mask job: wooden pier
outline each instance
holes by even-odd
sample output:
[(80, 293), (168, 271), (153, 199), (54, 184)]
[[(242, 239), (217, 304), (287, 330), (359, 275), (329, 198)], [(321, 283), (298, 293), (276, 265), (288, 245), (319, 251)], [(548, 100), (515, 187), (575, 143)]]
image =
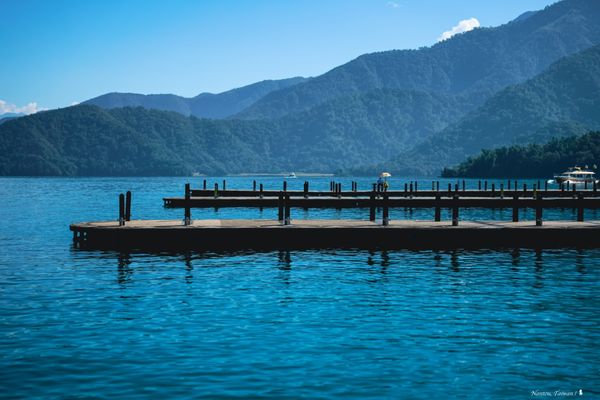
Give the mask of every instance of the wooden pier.
[[(600, 209), (600, 198), (595, 197), (595, 186), (591, 197), (585, 198), (590, 193), (576, 192), (569, 195), (544, 198), (545, 191), (534, 191), (520, 198), (517, 190), (512, 196), (470, 196), (460, 197), (456, 191), (444, 195), (436, 191), (433, 197), (407, 196), (391, 197), (392, 192), (371, 190), (366, 197), (337, 195), (308, 197), (307, 190), (300, 196), (294, 196), (288, 191), (279, 191), (276, 197), (265, 196), (231, 197), (193, 197), (194, 191), (186, 184), (183, 198), (169, 198), (168, 207), (182, 207), (184, 211), (182, 220), (155, 220), (139, 221), (131, 220), (131, 192), (119, 195), (119, 217), (117, 221), (77, 223), (70, 226), (76, 247), (91, 249), (153, 250), (190, 249), (208, 250), (225, 249), (280, 249), (341, 248), (478, 248), (523, 247), (541, 248), (554, 247), (600, 247), (600, 221), (584, 221), (584, 209)], [(195, 207), (278, 207), (277, 220), (193, 220), (191, 210)], [(370, 208), (364, 220), (293, 220), (293, 207), (339, 208), (356, 207)], [(512, 208), (512, 221), (460, 221), (460, 210), (468, 207), (487, 208)], [(397, 207), (432, 208), (432, 221), (394, 220), (389, 210)], [(548, 208), (572, 208), (577, 211), (575, 221), (543, 221), (543, 210)], [(535, 209), (535, 219), (531, 221), (519, 221), (519, 211), (524, 208)], [(451, 209), (451, 220), (442, 221), (442, 208)]]
[(81, 223), (71, 225), (77, 247), (89, 249), (100, 249), (151, 250), (155, 251), (184, 249), (215, 250), (227, 249), (231, 250), (254, 249), (258, 250), (340, 248), (380, 249), (402, 249), (500, 248), (515, 247), (542, 248), (567, 247), (600, 247), (600, 221), (577, 222), (565, 221), (546, 222), (541, 226), (537, 226), (535, 221), (512, 222), (496, 221), (463, 221), (455, 227), (451, 221), (390, 221), (386, 227), (379, 222), (359, 220), (296, 220), (287, 225), (271, 220), (194, 220), (187, 226), (180, 220), (147, 220), (143, 221), (130, 221), (121, 226), (115, 221)]

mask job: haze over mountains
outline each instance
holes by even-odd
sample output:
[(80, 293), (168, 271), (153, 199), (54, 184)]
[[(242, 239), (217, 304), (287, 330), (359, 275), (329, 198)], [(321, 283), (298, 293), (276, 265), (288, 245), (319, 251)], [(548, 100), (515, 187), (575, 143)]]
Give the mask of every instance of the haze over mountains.
[[(109, 94), (90, 100), (87, 104), (16, 119), (0, 126), (0, 173), (7, 175), (154, 175), (189, 174), (195, 171), (211, 174), (297, 170), (320, 172), (344, 171), (372, 173), (381, 168), (390, 169), (393, 174), (436, 174), (444, 167), (460, 161), (484, 148), (548, 138), (554, 135), (570, 135), (599, 128), (598, 56), (600, 39), (600, 2), (593, 0), (565, 0), (538, 12), (525, 14), (500, 27), (477, 29), (429, 47), (416, 50), (397, 50), (363, 55), (318, 77), (262, 82), (216, 95), (204, 94), (188, 99), (172, 95)], [(199, 119), (195, 115), (214, 119)]]

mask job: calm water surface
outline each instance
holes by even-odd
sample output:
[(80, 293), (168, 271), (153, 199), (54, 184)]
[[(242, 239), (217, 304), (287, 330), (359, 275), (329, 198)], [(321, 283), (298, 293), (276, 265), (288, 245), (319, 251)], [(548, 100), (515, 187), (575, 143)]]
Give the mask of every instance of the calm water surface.
[[(128, 397), (205, 398), (531, 398), (531, 391), (580, 391), (588, 398), (600, 396), (600, 313), (600, 250), (544, 250), (520, 249), (438, 252), (340, 250), (246, 253), (123, 254), (111, 252), (89, 252), (72, 249), (69, 222), (116, 219), (117, 193), (133, 190), (133, 218), (182, 218), (182, 210), (163, 209), (161, 197), (181, 195), (185, 178), (141, 178), (39, 179), (11, 178), (0, 181), (0, 398)], [(192, 210), (194, 218), (273, 218), (277, 210)], [(293, 211), (292, 218), (365, 218), (368, 210)], [(511, 212), (474, 210), (460, 215), (465, 218), (511, 219)], [(431, 219), (432, 210), (392, 210), (391, 217)], [(228, 178), (228, 187), (250, 188), (252, 178)], [(548, 213), (547, 219), (573, 219), (572, 209)], [(329, 178), (311, 179), (311, 187), (328, 188)], [(280, 188), (280, 178), (263, 178), (266, 188)], [(289, 182), (290, 188), (302, 188), (303, 178)], [(359, 180), (359, 187), (367, 187), (371, 180)], [(600, 218), (592, 211), (586, 217)]]

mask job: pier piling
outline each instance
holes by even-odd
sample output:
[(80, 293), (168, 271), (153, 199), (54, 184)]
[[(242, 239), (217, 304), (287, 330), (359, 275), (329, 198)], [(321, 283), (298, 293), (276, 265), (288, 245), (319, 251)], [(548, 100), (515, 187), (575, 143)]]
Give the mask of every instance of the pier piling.
[(459, 220), (459, 211), (458, 204), (459, 196), (455, 194), (453, 197), (452, 214), (452, 226), (458, 226)]
[(131, 191), (127, 191), (126, 193), (125, 200), (125, 213), (124, 217), (125, 221), (130, 221), (131, 219), (131, 204), (132, 196)]
[(119, 223), (119, 226), (123, 226), (125, 225), (124, 210), (124, 203), (125, 203), (124, 199), (124, 195), (122, 193), (120, 194), (119, 195), (119, 215), (118, 219)]

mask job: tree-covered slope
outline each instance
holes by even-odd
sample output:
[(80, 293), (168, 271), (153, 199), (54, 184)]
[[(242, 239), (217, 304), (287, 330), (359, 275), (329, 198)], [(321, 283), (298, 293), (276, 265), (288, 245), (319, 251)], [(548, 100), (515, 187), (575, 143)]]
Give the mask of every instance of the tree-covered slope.
[(229, 169), (260, 166), (263, 162), (257, 150), (252, 147), (252, 137), (261, 139), (268, 135), (263, 135), (260, 122), (247, 123), (242, 127), (229, 123), (186, 117), (176, 113), (136, 108), (124, 108), (105, 110), (94, 106), (82, 105), (40, 113), (6, 122), (0, 126), (0, 175), (53, 175), (64, 176), (131, 175), (176, 175), (189, 174), (197, 168), (221, 174)]
[(236, 116), (248, 119), (273, 118), (308, 109), (328, 100), (353, 93), (369, 91), (378, 88), (391, 88), (455, 94), (460, 93), (472, 96), (473, 100), (480, 103), (501, 88), (533, 77), (559, 58), (576, 53), (600, 42), (600, 2), (596, 0), (564, 0), (529, 16), (498, 27), (477, 29), (426, 48), (415, 50), (397, 50), (363, 55), (352, 61), (311, 80), (282, 90), (273, 91)]
[(592, 132), (581, 136), (555, 139), (545, 144), (530, 144), (526, 146), (512, 146), (489, 150), (484, 150), (476, 156), (472, 157), (455, 167), (443, 169), (442, 177), (470, 177), (474, 178), (481, 177), (501, 178), (512, 177), (551, 177), (553, 173), (559, 173), (573, 166), (591, 166), (600, 164), (600, 132)]
[(171, 94), (156, 94), (146, 95), (130, 93), (110, 93), (85, 101), (84, 103), (108, 109), (124, 107), (138, 107), (167, 111), (173, 111), (187, 116), (192, 115), (201, 118), (225, 118), (235, 114), (248, 107), (262, 97), (273, 91), (278, 90), (306, 81), (306, 78), (297, 77), (281, 80), (267, 80), (217, 94), (209, 93), (204, 93), (192, 98), (187, 98)]
[(0, 175), (174, 175), (189, 174), (196, 171), (210, 174), (296, 170), (330, 172), (338, 168), (385, 160), (419, 139), (413, 132), (418, 127), (429, 135), (459, 118), (462, 113), (455, 111), (467, 106), (460, 98), (416, 92), (379, 90), (363, 94), (336, 99), (307, 111), (277, 120), (244, 121), (240, 120), (211, 120), (188, 117), (175, 113), (139, 108), (119, 108), (108, 110), (86, 105), (45, 112), (11, 121), (0, 126)]
[(581, 53), (562, 59), (551, 66), (542, 74), (524, 83), (506, 88), (492, 97), (481, 107), (447, 128), (431, 136), (423, 142), (387, 163), (390, 169), (402, 174), (411, 174), (415, 173), (436, 174), (445, 166), (456, 164), (468, 156), (476, 153), (483, 149), (512, 144), (520, 144), (549, 139), (554, 136), (562, 136), (600, 129), (600, 44)]

